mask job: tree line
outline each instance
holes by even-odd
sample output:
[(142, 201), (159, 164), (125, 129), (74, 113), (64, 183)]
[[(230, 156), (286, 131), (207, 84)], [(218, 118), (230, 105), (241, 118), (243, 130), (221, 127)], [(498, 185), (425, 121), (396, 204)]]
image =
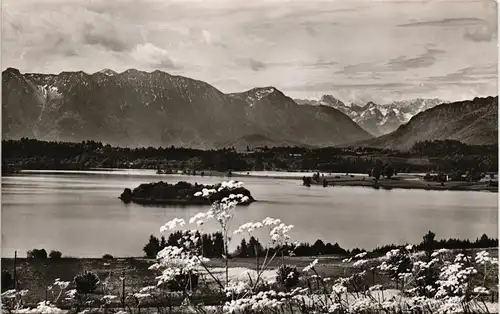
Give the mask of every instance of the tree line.
[[(285, 147), (269, 147), (249, 148), (238, 151), (233, 147), (209, 150), (205, 150), (176, 147), (147, 147), (138, 148), (116, 147), (96, 141), (84, 141), (79, 143), (47, 141), (24, 138), (18, 140), (2, 140), (2, 166), (6, 169), (18, 168), (23, 169), (70, 169), (109, 168), (124, 168), (170, 170), (187, 170), (199, 172), (203, 170), (227, 171), (282, 170), (294, 171), (313, 170), (324, 172), (351, 173), (367, 173), (381, 163), (390, 165), (401, 172), (459, 171), (498, 172), (498, 162), (497, 145), (484, 146), (470, 145), (451, 140), (418, 142), (408, 151), (400, 151), (385, 149), (358, 147), (352, 148), (331, 147), (319, 148)], [(427, 159), (426, 163), (410, 161), (410, 158)]]
[[(271, 256), (276, 253), (285, 256), (310, 256), (329, 255), (352, 256), (366, 251), (372, 257), (383, 255), (394, 249), (406, 247), (406, 245), (397, 245), (393, 244), (376, 247), (373, 251), (360, 248), (355, 248), (351, 250), (342, 248), (338, 243), (326, 243), (320, 239), (316, 240), (312, 245), (306, 241), (297, 245), (289, 245), (267, 248), (257, 239), (252, 236), (248, 240), (243, 238), (235, 251), (231, 253), (229, 257), (247, 257), (252, 258), (259, 257), (263, 257), (267, 254)], [(156, 236), (151, 235), (148, 243), (143, 247), (146, 257), (154, 258), (158, 252), (167, 246), (172, 246), (188, 248), (200, 248), (200, 252), (204, 257), (215, 258), (221, 258), (224, 254), (224, 245), (222, 233), (218, 232), (210, 234), (201, 234), (197, 231), (194, 235), (197, 240), (193, 242), (189, 239), (191, 236), (187, 231), (177, 231), (170, 234), (167, 240), (163, 235), (159, 240)], [(498, 247), (498, 238), (490, 238), (485, 234), (473, 241), (467, 239), (463, 240), (454, 238), (438, 240), (435, 240), (435, 233), (430, 231), (423, 237), (423, 241), (414, 247), (421, 251), (428, 249), (430, 244), (433, 250), (440, 249), (449, 249), (451, 250), (462, 249), (489, 248)]]

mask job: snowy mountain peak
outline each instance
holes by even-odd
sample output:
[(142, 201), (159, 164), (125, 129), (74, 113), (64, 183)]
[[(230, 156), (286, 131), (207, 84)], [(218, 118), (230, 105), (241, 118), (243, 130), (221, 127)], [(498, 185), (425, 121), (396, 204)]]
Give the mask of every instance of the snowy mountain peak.
[(96, 74), (100, 74), (98, 73), (103, 74), (109, 76), (113, 76), (117, 74), (118, 74), (118, 73), (110, 69), (104, 69), (95, 73)]
[(377, 136), (389, 133), (397, 129), (400, 125), (408, 122), (414, 115), (443, 103), (443, 101), (436, 99), (426, 99), (418, 98), (413, 100), (401, 101), (397, 101), (385, 104), (378, 104), (370, 101), (365, 104), (355, 103), (345, 104), (331, 95), (323, 95), (319, 101), (313, 100), (296, 100), (298, 104), (319, 105), (324, 105), (333, 107), (347, 115), (360, 126), (373, 135)]
[(269, 95), (275, 92), (277, 90), (273, 87), (266, 87), (264, 88), (260, 88), (256, 89), (255, 94), (256, 98), (259, 99), (260, 99)]

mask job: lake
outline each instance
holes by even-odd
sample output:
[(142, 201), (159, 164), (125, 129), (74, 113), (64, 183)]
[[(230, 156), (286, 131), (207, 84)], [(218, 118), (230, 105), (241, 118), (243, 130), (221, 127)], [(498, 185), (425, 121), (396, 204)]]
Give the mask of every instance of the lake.
[[(19, 256), (25, 256), (27, 250), (35, 248), (55, 249), (61, 251), (64, 256), (85, 257), (100, 257), (107, 252), (115, 256), (143, 256), (142, 249), (151, 233), (159, 236), (159, 229), (162, 224), (175, 217), (187, 219), (198, 212), (209, 210), (208, 206), (171, 207), (146, 207), (134, 204), (124, 204), (117, 198), (125, 188), (134, 188), (142, 183), (160, 181), (175, 183), (181, 180), (209, 184), (220, 182), (223, 178), (174, 175), (158, 175), (152, 170), (102, 170), (77, 172), (55, 171), (24, 172), (17, 175), (2, 177), (2, 257), (12, 257), (16, 249)], [(291, 233), (293, 240), (313, 242), (319, 238), (327, 242), (337, 242), (344, 248), (362, 247), (370, 249), (380, 245), (392, 243), (419, 243), (428, 230), (434, 231), (438, 239), (451, 237), (475, 239), (485, 233), (491, 237), (498, 237), (497, 193), (477, 192), (409, 190), (399, 189), (387, 190), (358, 187), (303, 187), (300, 180), (245, 177), (244, 184), (258, 201), (248, 206), (237, 207), (232, 224), (235, 228), (244, 222), (261, 220), (266, 217), (279, 218), (295, 227)], [(263, 244), (267, 241), (265, 231), (256, 234)], [(212, 223), (204, 226), (204, 231), (215, 231), (216, 225)], [(233, 249), (240, 240), (239, 236), (234, 236), (232, 245)]]

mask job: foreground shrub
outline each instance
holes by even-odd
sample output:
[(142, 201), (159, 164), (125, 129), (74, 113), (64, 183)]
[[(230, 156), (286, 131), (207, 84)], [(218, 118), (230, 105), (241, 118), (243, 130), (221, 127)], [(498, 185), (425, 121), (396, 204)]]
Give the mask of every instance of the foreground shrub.
[(90, 293), (94, 292), (97, 288), (99, 283), (99, 278), (94, 272), (86, 271), (74, 277), (74, 283), (76, 287), (76, 291), (79, 293)]
[(278, 274), (276, 279), (278, 283), (288, 288), (295, 287), (299, 282), (300, 273), (299, 272), (295, 266), (287, 265), (282, 265), (278, 268), (277, 272)]
[(198, 288), (199, 276), (198, 274), (185, 274), (183, 275), (176, 275), (174, 279), (168, 282), (167, 281), (166, 287), (172, 291), (178, 291), (193, 290), (197, 288)]
[(1, 275), (1, 291), (3, 292), (8, 290), (14, 288), (14, 280), (11, 274), (7, 270), (3, 269)]
[(32, 249), (34, 250), (29, 250), (27, 253), (27, 258), (32, 259), (47, 259), (47, 253), (45, 249)]
[(102, 256), (102, 259), (105, 260), (109, 261), (110, 260), (114, 259), (114, 257), (110, 254), (106, 254)]
[(49, 255), (49, 258), (55, 260), (61, 259), (62, 255), (62, 253), (60, 251), (52, 250)]

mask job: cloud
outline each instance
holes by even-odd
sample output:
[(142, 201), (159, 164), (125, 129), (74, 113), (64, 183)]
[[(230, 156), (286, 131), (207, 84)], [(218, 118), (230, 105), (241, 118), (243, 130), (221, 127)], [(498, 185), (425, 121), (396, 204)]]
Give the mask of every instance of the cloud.
[(476, 42), (488, 42), (496, 39), (497, 31), (497, 23), (496, 6), (491, 9), (495, 16), (488, 14), (484, 19), (478, 18), (448, 18), (440, 20), (407, 23), (398, 25), (400, 27), (429, 27), (456, 28), (463, 29), (463, 35), (464, 39)]
[(266, 68), (266, 64), (264, 63), (251, 58), (247, 61), (249, 61), (250, 66), (253, 71), (259, 71)]
[(409, 69), (418, 68), (429, 67), (436, 63), (436, 55), (447, 53), (443, 50), (435, 49), (428, 49), (425, 53), (415, 57), (411, 57), (401, 56), (397, 58), (388, 61), (387, 65), (389, 66), (389, 70), (396, 71), (405, 71)]
[(58, 73), (62, 71), (81, 70), (90, 73), (106, 68), (120, 71), (131, 68), (148, 71), (158, 69), (205, 81), (228, 93), (263, 85), (275, 86), (292, 97), (307, 98), (320, 93), (333, 93), (337, 90), (385, 99), (419, 96), (432, 98), (436, 93), (454, 89), (453, 82), (472, 96), (475, 86), (483, 86), (476, 91), (496, 90), (495, 74), (453, 73), (469, 67), (477, 69), (497, 62), (497, 49), (495, 41), (497, 36), (496, 7), (484, 3), (493, 1), (426, 1), (384, 1), (254, 0), (201, 0), (192, 1), (170, 0), (22, 0), (3, 0), (2, 64), (19, 68), (23, 72), (45, 72)]
[(464, 38), (475, 42), (489, 42), (494, 40), (497, 36), (497, 25), (494, 25), (484, 24), (474, 28), (466, 30), (464, 34)]
[(424, 68), (434, 65), (437, 61), (437, 56), (446, 53), (444, 50), (438, 49), (425, 48), (425, 52), (417, 56), (409, 57), (404, 55), (391, 59), (386, 62), (374, 62), (376, 63), (365, 62), (345, 66), (343, 69), (336, 71), (337, 74), (346, 74), (350, 75), (354, 74), (367, 73), (373, 74), (374, 73), (395, 72), (406, 71), (413, 69)]
[(308, 63), (304, 63), (303, 65), (305, 66), (323, 68), (327, 68), (338, 64), (338, 62), (325, 60), (325, 58), (321, 57), (320, 56), (316, 62)]
[(439, 26), (467, 26), (480, 24), (486, 22), (479, 18), (444, 18), (446, 19), (438, 20), (426, 21), (406, 23), (397, 25), (400, 27), (406, 27)]
[(267, 64), (263, 62), (250, 57), (248, 58), (240, 58), (235, 60), (235, 64), (238, 66), (244, 66), (245, 68), (249, 68), (253, 71), (260, 71), (267, 68), (268, 66)]
[(99, 46), (104, 49), (116, 52), (122, 52), (131, 50), (136, 44), (132, 42), (121, 36), (124, 34), (119, 33), (113, 25), (105, 25), (108, 27), (97, 27), (93, 24), (85, 23), (83, 27), (82, 35), (84, 44), (93, 45)]
[(498, 79), (497, 64), (489, 64), (482, 66), (472, 66), (460, 69), (446, 74), (441, 76), (432, 76), (427, 79), (432, 82), (449, 83), (456, 84), (475, 82), (479, 82), (483, 83), (489, 81)]
[(341, 84), (335, 83), (323, 82), (321, 83), (307, 83), (303, 85), (287, 86), (285, 88), (290, 88), (296, 90), (306, 90), (319, 91), (334, 90), (346, 88), (353, 89), (371, 89), (386, 90), (390, 90), (412, 86), (413, 85), (408, 83), (394, 82), (372, 83), (345, 83)]
[(150, 43), (137, 45), (131, 55), (134, 59), (145, 64), (145, 66), (151, 69), (170, 70), (180, 69), (182, 67), (172, 58), (171, 58), (167, 50), (158, 47)]

